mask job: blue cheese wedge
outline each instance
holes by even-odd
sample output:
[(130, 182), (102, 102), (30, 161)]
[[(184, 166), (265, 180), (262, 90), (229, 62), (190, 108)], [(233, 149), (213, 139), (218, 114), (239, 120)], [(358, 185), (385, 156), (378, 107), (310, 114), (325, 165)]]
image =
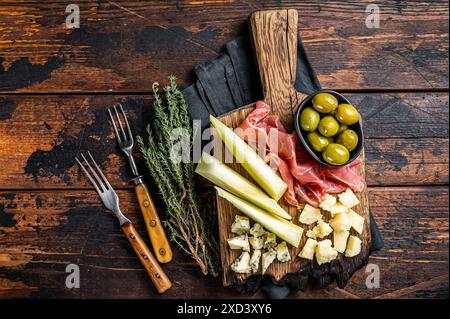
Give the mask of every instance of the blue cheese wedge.
[(254, 273), (258, 272), (260, 263), (261, 255), (262, 255), (261, 250), (257, 249), (258, 250), (254, 250), (252, 255), (250, 259), (250, 264), (251, 268)]
[(358, 255), (361, 251), (361, 246), (362, 242), (361, 241), (358, 237), (351, 235), (349, 238), (346, 250), (345, 251), (345, 257), (353, 257)]
[(276, 251), (273, 249), (269, 249), (268, 251), (263, 254), (262, 255), (262, 273), (264, 274), (268, 268), (272, 263), (275, 259), (277, 255)]
[(324, 240), (319, 242), (318, 243), (315, 251), (317, 263), (319, 264), (319, 265), (331, 262), (333, 260), (337, 258), (338, 252), (332, 247), (332, 243), (331, 240)]
[(259, 237), (263, 236), (266, 232), (262, 226), (258, 223), (255, 223), (251, 229), (250, 230), (250, 234), (254, 236), (255, 237)]
[(253, 249), (258, 250), (262, 249), (264, 245), (264, 237), (256, 237), (250, 236), (249, 239), (248, 238), (250, 244)]
[(244, 251), (233, 263), (230, 268), (236, 273), (240, 273), (245, 274), (251, 273), (250, 259), (250, 255), (249, 252)]
[(250, 247), (248, 238), (247, 234), (242, 235), (238, 236), (228, 239), (227, 241), (230, 248), (231, 249), (238, 249), (249, 252), (250, 251)]
[(326, 194), (323, 201), (320, 203), (319, 207), (326, 211), (330, 212), (332, 207), (337, 203), (337, 201), (335, 197), (329, 194)]
[(231, 232), (236, 234), (241, 235), (248, 233), (250, 229), (250, 222), (248, 217), (237, 215), (236, 214), (234, 222), (231, 227)]
[(314, 239), (310, 238), (308, 238), (301, 252), (299, 253), (299, 257), (310, 260), (313, 260), (316, 247), (318, 242)]
[(332, 217), (333, 217), (337, 214), (346, 213), (348, 212), (348, 208), (344, 205), (342, 203), (338, 202), (330, 208), (330, 212)]
[(340, 232), (335, 231), (333, 234), (334, 238), (333, 244), (333, 248), (338, 252), (340, 253), (344, 253), (346, 249), (347, 245), (347, 241), (350, 234), (350, 232), (346, 230), (342, 231), (338, 231)]
[(291, 259), (287, 245), (288, 244), (284, 241), (277, 245), (275, 249), (277, 253), (277, 259), (281, 262), (286, 262), (291, 260)]
[(264, 248), (267, 249), (275, 247), (277, 244), (276, 239), (276, 235), (274, 233), (266, 232), (266, 235), (264, 244)]
[(308, 225), (312, 224), (322, 219), (322, 217), (321, 210), (312, 206), (308, 204), (306, 204), (299, 217), (299, 222)]
[(308, 230), (306, 234), (307, 237), (313, 239), (322, 238), (327, 236), (333, 232), (333, 230), (328, 223), (324, 222), (325, 221), (319, 220), (317, 224), (312, 230)]
[(351, 223), (350, 218), (349, 218), (347, 213), (339, 213), (335, 215), (334, 215), (333, 219), (332, 219), (328, 222), (335, 232), (348, 231), (349, 231), (351, 227)]
[(346, 191), (338, 195), (339, 201), (341, 203), (347, 207), (348, 208), (352, 208), (360, 203), (359, 199), (357, 197), (349, 187)]
[(364, 227), (364, 218), (357, 213), (351, 209), (349, 209), (348, 215), (351, 223), (351, 227), (359, 234), (362, 234)]

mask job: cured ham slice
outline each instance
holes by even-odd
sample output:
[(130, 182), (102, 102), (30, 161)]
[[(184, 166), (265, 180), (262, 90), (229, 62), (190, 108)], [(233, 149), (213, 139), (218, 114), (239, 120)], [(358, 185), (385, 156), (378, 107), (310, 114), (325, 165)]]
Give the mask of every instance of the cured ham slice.
[(298, 140), (296, 132), (288, 133), (276, 115), (270, 115), (271, 107), (262, 101), (257, 101), (256, 107), (236, 130), (236, 133), (246, 140), (250, 145), (259, 151), (260, 156), (266, 159), (279, 173), (288, 186), (288, 189), (284, 195), (285, 200), (291, 205), (298, 206), (300, 198), (314, 206), (318, 206), (326, 193), (340, 193), (349, 187), (360, 193), (366, 185), (364, 180), (359, 173), (361, 161), (357, 160), (348, 165), (339, 167), (330, 167), (322, 165), (314, 160)]

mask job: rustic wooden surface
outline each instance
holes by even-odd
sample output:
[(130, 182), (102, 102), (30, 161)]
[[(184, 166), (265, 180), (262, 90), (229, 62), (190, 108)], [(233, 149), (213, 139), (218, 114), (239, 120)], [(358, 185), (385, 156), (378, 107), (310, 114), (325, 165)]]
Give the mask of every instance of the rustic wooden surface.
[[(343, 91), (362, 111), (365, 120), (367, 173), (370, 206), (385, 240), (385, 247), (371, 256), (370, 263), (378, 265), (381, 272), (380, 289), (366, 289), (364, 269), (356, 273), (344, 290), (333, 286), (323, 290), (314, 289), (293, 294), (292, 298), (448, 298), (448, 215), (448, 169), (449, 136), (448, 127), (448, 1), (381, 1), (381, 29), (365, 28), (365, 8), (369, 1), (165, 1), (80, 1), (81, 29), (67, 30), (64, 25), (66, 1), (55, 0), (42, 2), (1, 1), (0, 9), (0, 297), (99, 298), (237, 298), (241, 296), (231, 289), (221, 287), (221, 279), (203, 277), (189, 258), (175, 249), (173, 262), (163, 266), (175, 287), (159, 297), (113, 218), (105, 212), (91, 187), (74, 164), (73, 157), (81, 151), (91, 149), (101, 163), (140, 233), (145, 235), (145, 227), (132, 186), (126, 182), (130, 177), (127, 166), (119, 154), (107, 119), (106, 108), (114, 102), (123, 101), (128, 109), (134, 130), (141, 133), (151, 111), (151, 100), (147, 93), (153, 80), (163, 81), (169, 74), (176, 74), (183, 85), (193, 78), (192, 66), (219, 55), (227, 41), (244, 32), (248, 15), (258, 8), (298, 8), (301, 19), (299, 26), (306, 49), (324, 87)], [(81, 271), (81, 289), (65, 288), (65, 268), (70, 263), (79, 264)], [(264, 296), (259, 292), (246, 297), (257, 298)], [(162, 202), (155, 195), (157, 207)]]

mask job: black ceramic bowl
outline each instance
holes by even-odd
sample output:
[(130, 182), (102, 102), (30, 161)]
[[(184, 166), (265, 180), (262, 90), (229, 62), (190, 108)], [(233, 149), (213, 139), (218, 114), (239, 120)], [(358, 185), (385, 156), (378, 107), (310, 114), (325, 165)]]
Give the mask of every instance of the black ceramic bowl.
[(363, 149), (364, 138), (363, 133), (362, 125), (361, 116), (360, 117), (359, 122), (353, 125), (349, 126), (349, 128), (355, 131), (358, 136), (359, 141), (357, 146), (354, 150), (350, 152), (350, 157), (348, 162), (342, 165), (331, 165), (324, 161), (322, 157), (321, 153), (315, 151), (311, 148), (307, 142), (306, 137), (309, 132), (306, 132), (301, 129), (299, 121), (301, 112), (307, 107), (312, 106), (312, 100), (315, 95), (321, 93), (328, 93), (336, 97), (340, 105), (342, 103), (352, 104), (349, 100), (339, 93), (331, 90), (322, 90), (324, 91), (319, 91), (311, 95), (302, 102), (299, 106), (296, 112), (294, 119), (295, 128), (298, 135), (303, 145), (312, 157), (322, 164), (328, 166), (343, 166), (347, 165), (353, 161), (359, 156)]

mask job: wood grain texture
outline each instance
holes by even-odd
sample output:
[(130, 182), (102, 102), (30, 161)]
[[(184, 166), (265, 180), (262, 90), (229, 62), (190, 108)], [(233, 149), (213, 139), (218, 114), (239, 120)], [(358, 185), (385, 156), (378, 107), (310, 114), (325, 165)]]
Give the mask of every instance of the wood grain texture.
[(142, 183), (135, 186), (136, 195), (147, 229), (148, 235), (149, 235), (153, 250), (157, 259), (161, 263), (167, 263), (173, 260), (173, 255), (171, 247), (160, 219), (152, 198), (147, 187), (144, 183)]
[(372, 1), (259, 1), (255, 0), (241, 1), (131, 1), (121, 0), (106, 2), (87, 0), (80, 3), (81, 29), (67, 29), (65, 25), (67, 1), (58, 0), (41, 2), (5, 1), (0, 2), (0, 92), (144, 92), (149, 90), (153, 80), (163, 81), (167, 74), (174, 74), (184, 82), (192, 78), (192, 67), (217, 56), (222, 51), (224, 44), (239, 35), (247, 32), (246, 20), (251, 12), (260, 9), (294, 8), (300, 12), (299, 28), (308, 54), (324, 87), (337, 90), (374, 89), (413, 89), (448, 88), (448, 1), (408, 1), (396, 2), (384, 0), (377, 3), (381, 9), (381, 24), (379, 29), (370, 29), (365, 26), (366, 6)]
[[(178, 250), (174, 250), (174, 262), (162, 266), (175, 286), (162, 295), (158, 295), (112, 215), (106, 211), (93, 190), (64, 190), (53, 191), (38, 190), (28, 191), (0, 192), (0, 297), (93, 298), (262, 298), (262, 293), (241, 295), (231, 289), (222, 287), (221, 279), (205, 277), (198, 270), (195, 263)], [(291, 298), (346, 298), (353, 296), (364, 298), (376, 297), (432, 280), (448, 273), (448, 217), (449, 194), (447, 186), (429, 187), (375, 187), (369, 189), (370, 207), (375, 216), (385, 241), (384, 249), (372, 255), (369, 262), (379, 265), (381, 274), (381, 285), (379, 289), (367, 289), (365, 285), (366, 274), (363, 268), (355, 274), (343, 290), (338, 290), (334, 284), (325, 289), (311, 289), (293, 294)], [(143, 234), (146, 230), (133, 189), (118, 191), (123, 210), (135, 225), (138, 232)], [(71, 263), (79, 264), (81, 272), (81, 289), (70, 289), (65, 288), (65, 267)], [(428, 285), (416, 297), (440, 296), (436, 285)]]
[[(125, 209), (141, 234), (146, 232), (126, 164), (120, 156), (106, 114), (107, 107), (119, 101), (125, 102), (134, 132), (140, 134), (151, 116), (151, 98), (139, 94), (148, 92), (154, 80), (164, 82), (169, 74), (175, 74), (183, 85), (193, 78), (192, 66), (218, 56), (227, 42), (248, 30), (247, 17), (256, 9), (296, 8), (300, 11), (299, 29), (308, 55), (324, 88), (355, 92), (346, 94), (364, 115), (366, 142), (366, 178), (370, 186), (369, 193), (370, 205), (384, 237), (385, 248), (371, 256), (369, 263), (375, 263), (381, 270), (381, 285), (379, 289), (367, 289), (365, 285), (366, 274), (363, 269), (355, 273), (343, 290), (333, 285), (323, 289), (310, 289), (292, 294), (289, 298), (448, 298), (448, 1), (379, 1), (382, 27), (370, 30), (365, 24), (367, 1), (186, 1), (80, 1), (81, 29), (69, 30), (64, 26), (67, 1), (54, 0), (40, 2), (0, 1), (0, 91), (14, 94), (0, 96), (0, 298), (241, 298), (234, 289), (223, 288), (220, 280), (202, 276), (192, 261), (175, 248), (173, 263), (162, 266), (173, 281), (173, 288), (159, 296), (113, 217), (106, 213), (89, 185), (73, 165), (73, 158), (81, 151), (92, 150), (116, 188)], [(81, 271), (81, 289), (67, 289), (65, 267), (71, 263), (79, 264)], [(156, 205), (162, 202), (148, 180)], [(264, 293), (245, 294), (247, 298), (263, 298)], [(146, 172), (143, 162), (139, 160), (140, 172)], [(60, 95), (42, 95), (47, 92), (58, 92)], [(122, 96), (106, 94), (123, 91)], [(158, 207), (161, 214), (164, 219), (164, 207)]]

